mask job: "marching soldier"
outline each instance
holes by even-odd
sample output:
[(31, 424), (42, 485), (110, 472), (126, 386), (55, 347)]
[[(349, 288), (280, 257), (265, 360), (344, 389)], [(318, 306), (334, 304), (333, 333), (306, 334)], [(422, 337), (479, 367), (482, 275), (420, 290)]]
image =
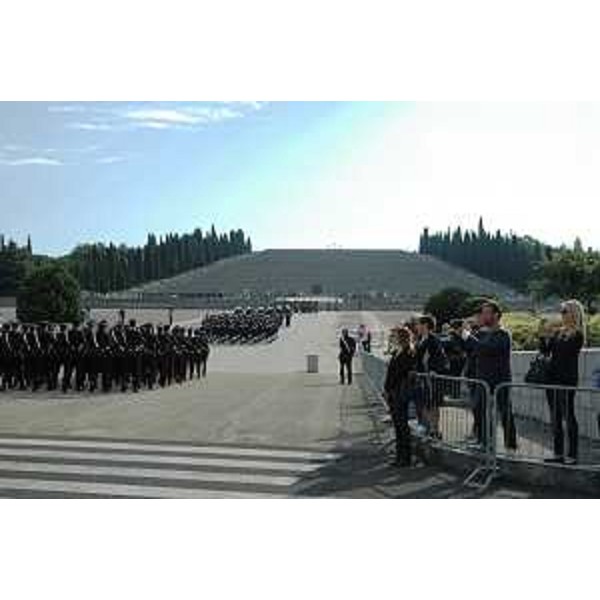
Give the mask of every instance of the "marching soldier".
[(107, 321), (101, 321), (98, 326), (97, 337), (96, 335), (98, 346), (98, 364), (101, 375), (102, 390), (106, 393), (111, 390), (113, 377), (111, 338), (109, 333), (107, 330)]
[(143, 347), (143, 338), (137, 327), (135, 319), (131, 319), (125, 329), (126, 355), (127, 366), (126, 373), (131, 376), (132, 388), (135, 393), (139, 392), (141, 377), (141, 362)]

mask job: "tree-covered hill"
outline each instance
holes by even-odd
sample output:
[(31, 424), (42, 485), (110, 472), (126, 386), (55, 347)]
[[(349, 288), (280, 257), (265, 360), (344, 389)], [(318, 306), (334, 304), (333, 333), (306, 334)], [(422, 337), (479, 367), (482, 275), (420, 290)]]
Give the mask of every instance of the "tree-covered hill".
[(512, 233), (506, 234), (498, 230), (493, 233), (485, 229), (481, 218), (477, 230), (463, 230), (460, 226), (453, 230), (431, 233), (428, 228), (424, 229), (420, 238), (419, 253), (427, 255), (435, 256), (449, 263), (460, 266), (484, 277), (506, 284), (525, 292), (536, 268), (551, 254), (551, 248), (528, 236), (521, 237)]
[(16, 296), (21, 284), (31, 267), (58, 260), (77, 280), (83, 290), (103, 293), (122, 290), (151, 281), (167, 278), (192, 269), (209, 265), (222, 259), (241, 255), (252, 251), (252, 242), (241, 229), (232, 230), (228, 233), (218, 233), (214, 226), (206, 233), (197, 228), (191, 233), (181, 235), (173, 232), (159, 237), (150, 233), (144, 246), (132, 246), (96, 243), (80, 245), (67, 255), (57, 258), (35, 255), (29, 237), (25, 246), (20, 246), (13, 240), (7, 240), (0, 235), (0, 296)]

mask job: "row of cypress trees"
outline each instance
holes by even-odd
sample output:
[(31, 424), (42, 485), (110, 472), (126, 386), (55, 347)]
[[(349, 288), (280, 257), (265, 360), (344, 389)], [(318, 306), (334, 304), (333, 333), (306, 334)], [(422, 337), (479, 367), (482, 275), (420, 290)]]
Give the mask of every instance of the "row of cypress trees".
[(486, 230), (480, 217), (477, 230), (464, 230), (460, 227), (442, 232), (431, 233), (428, 228), (424, 229), (420, 237), (419, 252), (437, 257), (445, 261), (464, 268), (479, 275), (505, 284), (520, 290), (525, 291), (538, 265), (551, 256), (552, 249), (529, 236), (521, 237), (512, 233), (505, 234), (498, 230), (494, 233)]
[(193, 233), (181, 235), (172, 233), (157, 238), (156, 234), (149, 234), (145, 246), (132, 247), (98, 244), (90, 244), (77, 247), (67, 258), (69, 268), (85, 290), (104, 293), (126, 289), (147, 282), (170, 277), (188, 270), (209, 265), (221, 259), (252, 252), (252, 242), (241, 229), (219, 234), (213, 226), (207, 234), (196, 228)]
[(159, 237), (151, 233), (143, 246), (132, 246), (98, 243), (79, 245), (69, 255), (56, 259), (34, 256), (29, 237), (26, 246), (20, 246), (12, 240), (5, 241), (0, 235), (0, 295), (15, 295), (29, 267), (33, 265), (58, 260), (73, 274), (83, 290), (104, 293), (122, 290), (148, 282), (173, 276), (185, 271), (209, 265), (221, 259), (252, 252), (252, 242), (242, 229), (232, 230), (228, 233), (218, 233), (213, 225), (207, 233), (198, 228), (189, 234), (170, 233)]

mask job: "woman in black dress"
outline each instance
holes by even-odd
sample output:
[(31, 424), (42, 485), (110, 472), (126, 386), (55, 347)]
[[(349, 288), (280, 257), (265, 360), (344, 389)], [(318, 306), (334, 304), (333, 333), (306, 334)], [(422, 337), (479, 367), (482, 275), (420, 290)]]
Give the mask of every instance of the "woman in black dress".
[[(572, 386), (577, 387), (579, 378), (579, 354), (585, 342), (585, 312), (580, 302), (576, 300), (570, 300), (561, 304), (561, 312), (562, 322), (559, 328), (542, 337), (540, 343), (540, 351), (549, 358), (548, 385)], [(554, 457), (546, 461), (559, 463), (576, 464), (578, 456), (578, 425), (575, 413), (575, 390), (554, 390), (548, 389), (546, 393), (550, 412), (553, 435)], [(564, 456), (564, 442), (563, 419), (566, 423), (568, 438), (568, 455)]]
[(408, 423), (410, 393), (413, 375), (416, 367), (416, 354), (411, 331), (405, 326), (394, 331), (396, 347), (388, 366), (384, 387), (384, 397), (389, 407), (395, 431), (396, 458), (393, 464), (400, 467), (410, 466), (411, 458), (410, 429)]

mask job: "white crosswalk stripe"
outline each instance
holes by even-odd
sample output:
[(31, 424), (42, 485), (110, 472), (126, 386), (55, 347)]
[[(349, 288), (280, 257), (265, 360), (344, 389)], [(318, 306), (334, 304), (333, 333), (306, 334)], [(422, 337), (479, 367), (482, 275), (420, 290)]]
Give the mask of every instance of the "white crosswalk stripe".
[(293, 488), (339, 458), (335, 452), (296, 449), (199, 444), (185, 444), (174, 442), (139, 442), (131, 440), (95, 440), (91, 439), (12, 437), (4, 435), (0, 437), (0, 497), (79, 497), (220, 498), (279, 498), (293, 496)]

